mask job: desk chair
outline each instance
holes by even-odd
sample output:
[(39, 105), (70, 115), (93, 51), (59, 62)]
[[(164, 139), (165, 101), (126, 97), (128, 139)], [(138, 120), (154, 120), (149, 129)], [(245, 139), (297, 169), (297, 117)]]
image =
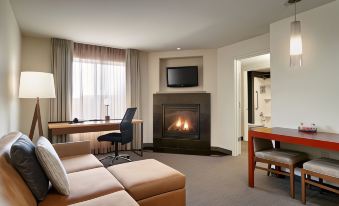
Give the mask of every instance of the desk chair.
[[(293, 199), (295, 196), (295, 187), (294, 172), (296, 165), (302, 162), (307, 160), (307, 155), (304, 153), (295, 151), (273, 148), (273, 144), (271, 140), (260, 139), (258, 138), (254, 138), (254, 144), (255, 160), (254, 158), (255, 164), (255, 168), (258, 169), (267, 171), (268, 177), (272, 173), (280, 175), (289, 176), (290, 180), (290, 195)], [(273, 165), (279, 168), (281, 167), (289, 169), (289, 172), (285, 172), (278, 169), (272, 169), (271, 165)], [(269, 164), (267, 168), (256, 166), (257, 161), (258, 162)]]
[(123, 145), (132, 142), (133, 138), (133, 129), (132, 120), (134, 116), (137, 109), (138, 108), (128, 108), (120, 124), (120, 130), (100, 136), (96, 139), (100, 142), (103, 141), (108, 141), (113, 143), (115, 147), (115, 154), (113, 155), (109, 155), (99, 160), (102, 160), (106, 158), (113, 158), (112, 163), (116, 160), (120, 158), (125, 160), (128, 161), (132, 161), (129, 155), (123, 154), (119, 154), (118, 149), (118, 143), (120, 143)]

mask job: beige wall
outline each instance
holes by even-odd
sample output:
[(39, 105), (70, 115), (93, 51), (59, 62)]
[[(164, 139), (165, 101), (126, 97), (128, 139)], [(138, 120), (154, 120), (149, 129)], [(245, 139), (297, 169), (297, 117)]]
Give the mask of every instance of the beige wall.
[(18, 121), (19, 117), (19, 111), (18, 89), (19, 85), (20, 65), (20, 57), (21, 35), (20, 30), (17, 24), (16, 19), (12, 10), (9, 0), (1, 0), (0, 3), (0, 115), (1, 113), (0, 122), (0, 136), (11, 131), (19, 130), (19, 125)]
[[(32, 71), (47, 72), (51, 72), (50, 38), (39, 38), (23, 36), (22, 41), (22, 46), (21, 57), (22, 55), (21, 63), (21, 67), (22, 71)], [(33, 116), (35, 105), (35, 99), (20, 99), (20, 106), (21, 110), (20, 117), (20, 129), (23, 133), (28, 134), (30, 130), (31, 123)], [(47, 123), (49, 120), (49, 99), (40, 99), (40, 105), (41, 113), (44, 135), (47, 136)], [(38, 130), (35, 130), (35, 137), (38, 133)]]
[(216, 144), (225, 149), (232, 150), (232, 155), (238, 155), (240, 152), (240, 144), (238, 142), (236, 123), (236, 109), (239, 108), (240, 104), (236, 102), (236, 94), (235, 90), (236, 86), (235, 77), (235, 60), (238, 60), (263, 54), (269, 53), (270, 44), (269, 39), (269, 34), (265, 34), (260, 36), (231, 45), (223, 47), (218, 49), (218, 64), (217, 79), (218, 94), (217, 92), (218, 99), (217, 108), (216, 108), (218, 116), (216, 121), (217, 125), (216, 130), (217, 140)]
[[(217, 77), (217, 49), (208, 49), (204, 50), (196, 50), (176, 51), (156, 52), (152, 52), (148, 53), (148, 58), (147, 69), (143, 70), (142, 88), (143, 94), (143, 118), (145, 122), (144, 127), (144, 143), (153, 143), (153, 94), (159, 92), (161, 87), (160, 74), (160, 59), (165, 58), (195, 57), (203, 57), (203, 87), (197, 87), (196, 90), (201, 91), (202, 90), (211, 93), (211, 107), (212, 112), (211, 116), (212, 126), (211, 142), (212, 146), (216, 146), (216, 139), (218, 138), (215, 133), (216, 129), (216, 119), (217, 115), (216, 110), (217, 95), (216, 97), (217, 89), (216, 79)], [(185, 91), (187, 90), (178, 88), (179, 89), (171, 90), (171, 92), (176, 92)], [(195, 91), (193, 88), (189, 91)]]
[[(300, 122), (317, 124), (320, 131), (334, 132), (339, 133), (339, 97), (338, 93), (339, 87), (339, 29), (338, 25), (339, 19), (339, 0), (306, 12), (298, 14), (297, 18), (301, 21), (302, 26), (303, 48), (303, 67), (300, 69), (291, 69), (289, 66), (289, 37), (290, 23), (294, 18), (288, 18), (272, 24), (270, 28), (271, 56), (272, 92), (272, 125), (277, 126), (291, 128), (297, 128)], [(283, 145), (287, 147), (306, 151), (315, 156), (326, 156), (339, 158), (339, 153), (330, 153), (312, 148)]]

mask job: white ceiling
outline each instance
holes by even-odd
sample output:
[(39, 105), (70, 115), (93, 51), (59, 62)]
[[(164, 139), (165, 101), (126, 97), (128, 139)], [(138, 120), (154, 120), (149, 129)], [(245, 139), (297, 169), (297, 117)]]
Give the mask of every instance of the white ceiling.
[[(217, 48), (269, 32), (269, 24), (273, 22), (293, 15), (293, 7), (286, 5), (287, 0), (11, 0), (14, 12), (17, 18), (20, 27), (25, 35), (65, 38), (80, 42), (123, 48), (134, 48), (144, 50), (173, 50), (178, 47), (186, 49)], [(303, 0), (298, 7), (299, 12), (311, 9), (334, 0)]]

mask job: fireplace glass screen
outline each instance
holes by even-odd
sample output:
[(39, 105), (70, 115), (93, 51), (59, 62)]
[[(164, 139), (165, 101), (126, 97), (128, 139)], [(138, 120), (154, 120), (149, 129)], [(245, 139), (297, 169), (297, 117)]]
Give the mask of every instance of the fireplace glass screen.
[(199, 105), (163, 105), (163, 137), (184, 138), (194, 138), (199, 139)]

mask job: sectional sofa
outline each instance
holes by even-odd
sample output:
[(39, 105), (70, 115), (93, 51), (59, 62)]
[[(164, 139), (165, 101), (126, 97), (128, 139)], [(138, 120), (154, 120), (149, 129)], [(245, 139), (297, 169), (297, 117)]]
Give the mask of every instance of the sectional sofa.
[(56, 151), (59, 156), (66, 171), (70, 186), (70, 195), (67, 196), (59, 194), (52, 186), (44, 200), (38, 202), (23, 179), (13, 166), (10, 159), (10, 150), (11, 146), (22, 134), (19, 132), (12, 132), (0, 138), (0, 201), (2, 206), (20, 205), (21, 206), (61, 206), (65, 205), (82, 206), (99, 205), (143, 206), (185, 206), (185, 176), (176, 170), (164, 164), (152, 159), (131, 162), (105, 168), (102, 164), (94, 155), (90, 154), (90, 142), (80, 142), (57, 144), (53, 145)]

